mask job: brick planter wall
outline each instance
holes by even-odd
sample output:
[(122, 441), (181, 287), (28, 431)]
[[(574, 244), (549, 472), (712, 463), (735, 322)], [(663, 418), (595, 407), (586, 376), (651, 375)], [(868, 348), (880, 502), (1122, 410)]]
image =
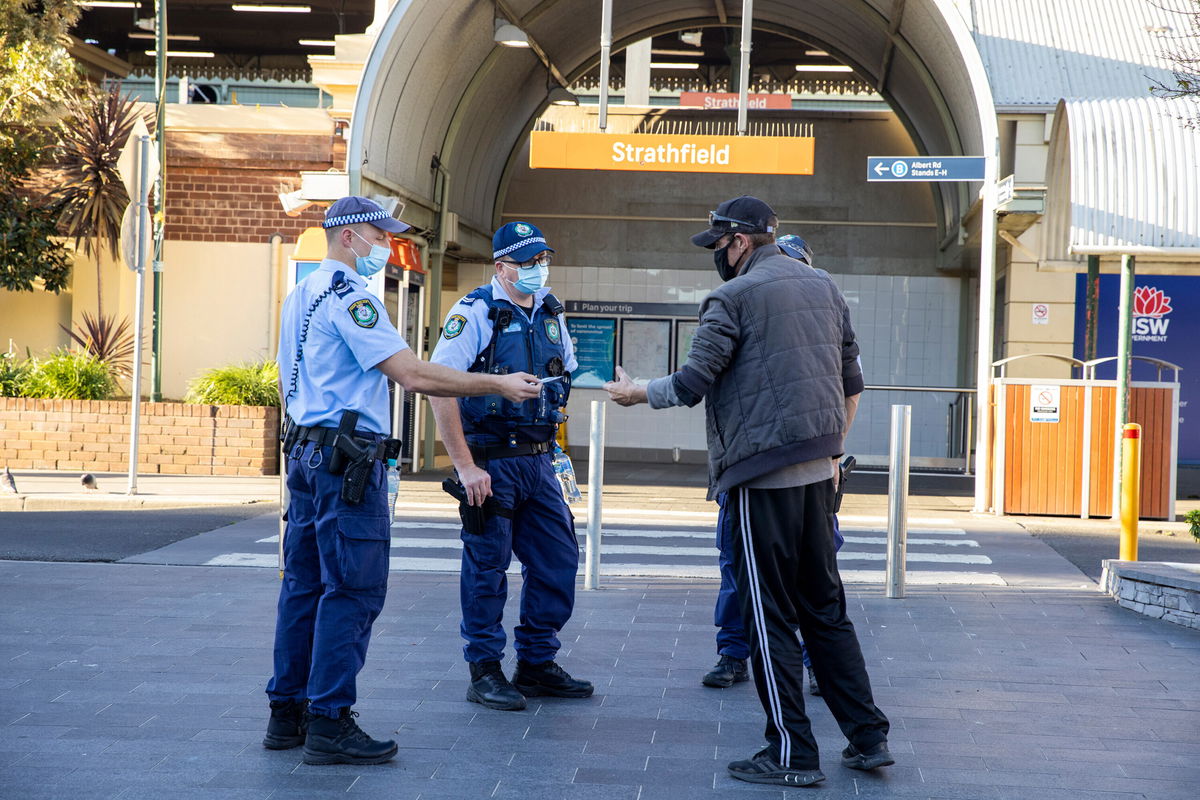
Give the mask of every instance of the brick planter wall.
[[(278, 474), (278, 408), (249, 406), (216, 406), (178, 403), (141, 403), (139, 473), (148, 474), (256, 476)], [(128, 469), (130, 401), (48, 400), (0, 397), (0, 463), (14, 469), (124, 472)]]

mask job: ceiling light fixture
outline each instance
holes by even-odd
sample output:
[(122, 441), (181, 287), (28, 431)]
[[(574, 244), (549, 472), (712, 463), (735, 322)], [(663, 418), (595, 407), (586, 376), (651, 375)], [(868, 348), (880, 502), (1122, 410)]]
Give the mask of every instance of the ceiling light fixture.
[(527, 34), (515, 25), (501, 18), (496, 18), (495, 23), (494, 41), (506, 47), (523, 48), (529, 48), (530, 45)]
[(572, 93), (561, 86), (552, 88), (548, 94), (549, 103), (553, 105), (564, 106), (579, 106), (578, 98)]
[(833, 73), (838, 73), (853, 72), (853, 68), (846, 65), (825, 65), (803, 64), (799, 64), (795, 66), (796, 72)]
[(303, 46), (318, 47), (335, 47), (337, 43), (333, 40), (303, 39), (299, 39), (298, 43)]
[(701, 65), (697, 62), (653, 62), (648, 66), (652, 69), (676, 69), (685, 70), (698, 69)]
[(701, 45), (703, 34), (703, 30), (695, 30), (691, 31), (681, 31), (679, 34), (679, 39), (686, 44), (698, 47), (702, 46)]
[[(187, 41), (201, 41), (198, 35), (174, 34), (169, 34), (167, 38), (170, 40)], [(156, 39), (156, 35), (152, 33), (134, 32), (127, 33), (128, 38), (133, 39), (153, 40)]]
[[(166, 53), (167, 58), (214, 58), (216, 53), (205, 51), (168, 51)], [(156, 56), (156, 50), (147, 50), (143, 52), (148, 56)]]
[(231, 7), (233, 11), (244, 12), (296, 13), (311, 13), (311, 6), (289, 5), (261, 4), (233, 4)]
[(683, 56), (688, 57), (698, 57), (703, 55), (703, 51), (691, 50), (661, 49), (651, 49), (651, 55)]
[(828, 52), (823, 50), (810, 49), (805, 51), (805, 56), (827, 56), (831, 55)]
[(85, 8), (111, 8), (134, 9), (139, 8), (139, 3), (132, 0), (76, 0), (76, 5)]

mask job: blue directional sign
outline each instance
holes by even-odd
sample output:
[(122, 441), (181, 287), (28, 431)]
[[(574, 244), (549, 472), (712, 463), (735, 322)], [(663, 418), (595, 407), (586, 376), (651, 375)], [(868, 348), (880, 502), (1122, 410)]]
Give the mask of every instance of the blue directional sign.
[(914, 157), (868, 157), (867, 178), (869, 182), (880, 181), (897, 181), (918, 182), (941, 181), (980, 181), (984, 179), (985, 157), (945, 156), (916, 156)]

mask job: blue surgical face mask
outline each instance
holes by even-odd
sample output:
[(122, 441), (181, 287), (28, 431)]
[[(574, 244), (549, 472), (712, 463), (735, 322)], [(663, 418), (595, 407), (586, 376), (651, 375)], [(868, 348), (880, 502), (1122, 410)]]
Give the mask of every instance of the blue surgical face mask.
[(513, 282), (514, 287), (522, 293), (532, 295), (545, 286), (549, 271), (548, 266), (536, 263), (527, 267), (518, 267), (511, 265), (505, 265), (517, 272), (518, 276), (517, 280)]
[(385, 267), (391, 255), (390, 248), (380, 245), (373, 245), (358, 233), (352, 230), (353, 234), (371, 246), (368, 256), (359, 256), (351, 247), (351, 251), (355, 253), (355, 269), (360, 276), (369, 277), (377, 273)]

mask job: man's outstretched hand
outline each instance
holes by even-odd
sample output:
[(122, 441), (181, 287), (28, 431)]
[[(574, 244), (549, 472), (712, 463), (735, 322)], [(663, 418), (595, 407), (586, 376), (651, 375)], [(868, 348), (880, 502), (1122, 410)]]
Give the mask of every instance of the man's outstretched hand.
[(630, 406), (647, 402), (646, 388), (635, 383), (628, 375), (621, 366), (616, 366), (617, 380), (605, 383), (603, 388), (609, 393), (610, 399), (622, 406)]
[(543, 386), (534, 375), (523, 372), (497, 376), (500, 386), (499, 394), (512, 402), (519, 403), (539, 396)]

